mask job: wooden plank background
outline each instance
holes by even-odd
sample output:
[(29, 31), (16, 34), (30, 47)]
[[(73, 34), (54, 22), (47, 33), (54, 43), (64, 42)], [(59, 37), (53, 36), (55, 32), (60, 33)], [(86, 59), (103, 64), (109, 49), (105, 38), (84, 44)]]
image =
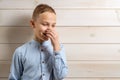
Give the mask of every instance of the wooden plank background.
[(67, 60), (68, 64), (69, 70), (68, 76), (64, 79), (67, 80), (120, 80), (120, 0), (68, 0), (56, 0), (57, 1), (51, 0), (0, 0), (0, 80), (7, 80), (9, 73), (10, 66), (13, 53), (16, 48), (26, 42), (32, 39), (33, 37), (33, 32), (29, 25), (29, 23), (34, 7), (40, 3), (45, 3), (50, 5), (55, 8), (55, 9), (57, 13), (57, 30), (60, 36), (60, 42), (64, 44), (66, 51)]

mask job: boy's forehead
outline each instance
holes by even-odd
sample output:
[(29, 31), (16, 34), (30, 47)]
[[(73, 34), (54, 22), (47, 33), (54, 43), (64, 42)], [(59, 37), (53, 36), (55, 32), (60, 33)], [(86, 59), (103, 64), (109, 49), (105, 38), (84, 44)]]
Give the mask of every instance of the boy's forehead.
[(53, 13), (49, 12), (45, 12), (41, 14), (39, 14), (40, 19), (41, 18), (56, 18), (56, 15)]
[(56, 15), (53, 13), (42, 13), (41, 15), (40, 13), (37, 20), (47, 22), (47, 21), (51, 21), (56, 23)]

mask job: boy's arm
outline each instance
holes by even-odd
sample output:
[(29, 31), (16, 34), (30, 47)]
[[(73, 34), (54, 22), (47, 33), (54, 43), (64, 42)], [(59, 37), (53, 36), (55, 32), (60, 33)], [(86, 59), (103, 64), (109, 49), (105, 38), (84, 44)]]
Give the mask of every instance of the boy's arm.
[(49, 30), (45, 33), (47, 33), (47, 35), (50, 39), (53, 47), (53, 52), (54, 50), (52, 59), (53, 67), (53, 71), (55, 80), (61, 80), (67, 75), (68, 71), (68, 69), (66, 59), (64, 47), (61, 45), (60, 45), (59, 41), (59, 37), (57, 32), (54, 30)]
[(61, 80), (66, 77), (67, 73), (68, 73), (68, 69), (67, 64), (65, 53), (63, 46), (61, 46), (61, 50), (58, 52), (54, 52), (53, 59), (53, 69), (55, 80)]
[(23, 69), (22, 62), (22, 56), (18, 50), (17, 49), (14, 53), (11, 66), (10, 71), (9, 79), (7, 80), (20, 80), (22, 73)]

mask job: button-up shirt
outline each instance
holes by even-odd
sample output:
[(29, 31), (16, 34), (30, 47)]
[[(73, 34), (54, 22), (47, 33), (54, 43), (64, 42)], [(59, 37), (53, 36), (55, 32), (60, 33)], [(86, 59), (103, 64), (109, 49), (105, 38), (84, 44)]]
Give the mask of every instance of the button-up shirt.
[(33, 41), (30, 41), (19, 47), (15, 50), (13, 57), (10, 71), (9, 80), (61, 80), (67, 75), (68, 69), (66, 60), (65, 51), (63, 45), (61, 45), (61, 47), (60, 51), (56, 52), (54, 51), (50, 40), (46, 41), (45, 41), (41, 44), (35, 40), (31, 40)]

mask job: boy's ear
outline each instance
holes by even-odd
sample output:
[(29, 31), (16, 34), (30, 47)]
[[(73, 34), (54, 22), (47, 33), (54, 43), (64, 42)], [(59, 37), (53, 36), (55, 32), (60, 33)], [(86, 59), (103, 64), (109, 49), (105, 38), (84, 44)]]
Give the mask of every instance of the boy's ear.
[(35, 24), (33, 19), (31, 19), (30, 22), (31, 27), (34, 28), (35, 28)]

